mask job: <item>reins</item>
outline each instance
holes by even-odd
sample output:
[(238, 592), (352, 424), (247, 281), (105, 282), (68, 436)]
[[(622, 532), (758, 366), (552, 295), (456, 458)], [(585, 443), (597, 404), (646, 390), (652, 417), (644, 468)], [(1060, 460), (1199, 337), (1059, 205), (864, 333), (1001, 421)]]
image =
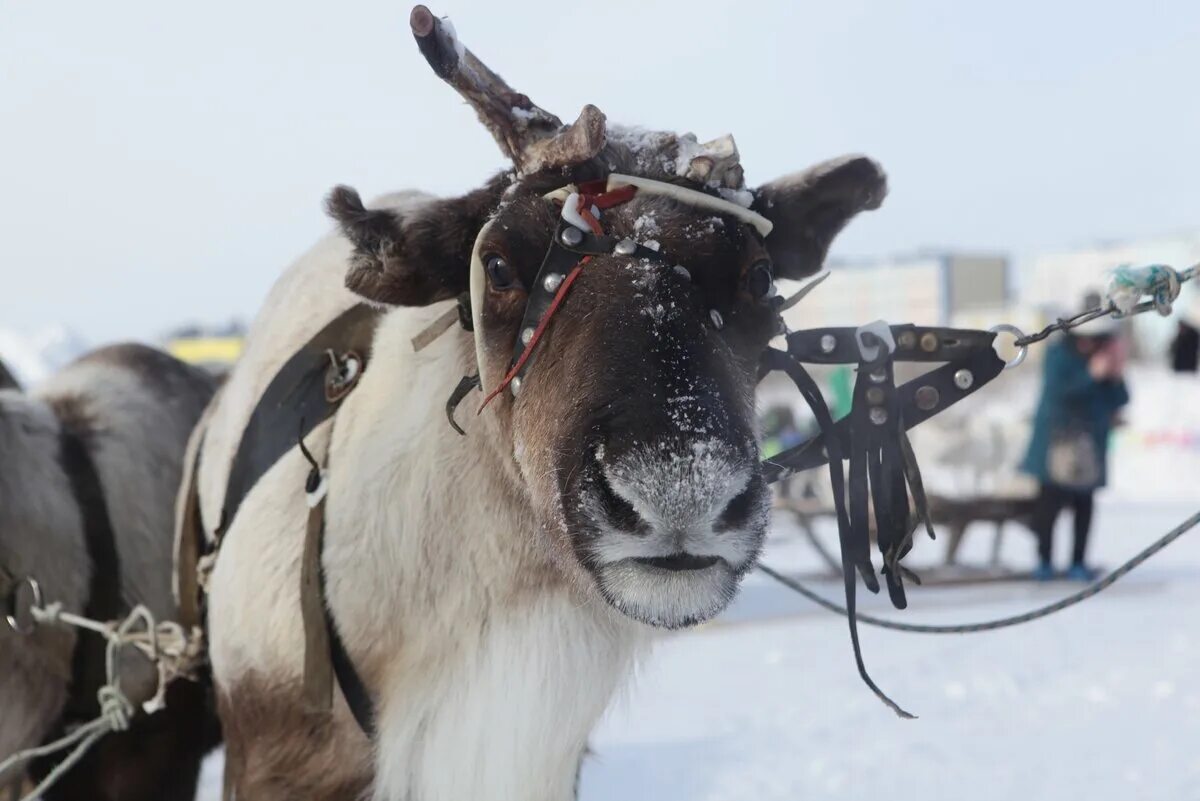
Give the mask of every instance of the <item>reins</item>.
[[(908, 483), (918, 519), (932, 539), (934, 534), (915, 457), (905, 431), (941, 411), (1005, 371), (1023, 364), (1030, 345), (1104, 316), (1127, 317), (1154, 309), (1165, 316), (1185, 283), (1200, 273), (1200, 264), (1179, 272), (1162, 264), (1138, 268), (1123, 265), (1112, 274), (1105, 303), (1072, 318), (1061, 319), (1028, 337), (1012, 325), (999, 325), (988, 331), (890, 326), (880, 321), (857, 329), (817, 329), (788, 334), (786, 351), (768, 350), (763, 370), (782, 370), (791, 378), (812, 410), (821, 435), (763, 461), (767, 481), (777, 481), (799, 471), (828, 463), (840, 539), (846, 606), (841, 606), (761, 563), (758, 569), (808, 599), (847, 618), (859, 676), (882, 701), (902, 717), (912, 717), (878, 688), (866, 672), (857, 632), (857, 621), (900, 631), (926, 633), (958, 633), (991, 630), (1035, 620), (1093, 597), (1200, 522), (1193, 518), (1160, 539), (1106, 578), (1061, 601), (1030, 612), (995, 621), (957, 626), (906, 624), (857, 614), (855, 569), (870, 592), (879, 591), (870, 555), (869, 502), (873, 503), (878, 545), (893, 606), (906, 607), (901, 581), (904, 576), (919, 580), (898, 562), (911, 549), (911, 531), (907, 530), (909, 506), (904, 484)], [(826, 364), (857, 362), (858, 372), (850, 414), (834, 423), (816, 384), (801, 365), (802, 361)], [(895, 390), (891, 363), (895, 360), (948, 362)], [(1012, 336), (1018, 353), (1010, 362), (1001, 361), (992, 348), (999, 332)], [(848, 481), (841, 463), (848, 460)]]
[[(1166, 534), (1160, 537), (1103, 578), (1064, 598), (1029, 612), (977, 623), (948, 625), (905, 623), (861, 613), (857, 614), (857, 621), (876, 627), (899, 632), (926, 634), (962, 634), (992, 631), (1035, 621), (1071, 607), (1100, 593), (1185, 534), (1200, 524), (1200, 510)], [(832, 612), (845, 616), (851, 614), (847, 608), (826, 598), (794, 578), (779, 572), (760, 562), (756, 567), (761, 572), (810, 601)]]

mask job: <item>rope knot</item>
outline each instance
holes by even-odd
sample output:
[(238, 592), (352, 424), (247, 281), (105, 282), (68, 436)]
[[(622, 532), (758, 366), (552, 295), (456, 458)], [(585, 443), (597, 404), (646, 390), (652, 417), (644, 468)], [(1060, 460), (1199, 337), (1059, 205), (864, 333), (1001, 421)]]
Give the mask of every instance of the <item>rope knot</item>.
[(112, 731), (127, 731), (135, 710), (132, 705), (116, 685), (105, 685), (99, 689), (97, 695), (101, 709), (101, 717), (106, 720)]
[(40, 606), (35, 605), (30, 607), (30, 613), (32, 617), (37, 623), (54, 625), (59, 623), (64, 609), (62, 602), (53, 602)]
[(1149, 295), (1156, 310), (1163, 316), (1170, 314), (1174, 300), (1180, 295), (1183, 278), (1180, 273), (1170, 266), (1158, 264), (1141, 267), (1125, 265), (1117, 267), (1110, 280), (1106, 293), (1109, 300), (1122, 316), (1130, 314), (1139, 303), (1144, 295)]

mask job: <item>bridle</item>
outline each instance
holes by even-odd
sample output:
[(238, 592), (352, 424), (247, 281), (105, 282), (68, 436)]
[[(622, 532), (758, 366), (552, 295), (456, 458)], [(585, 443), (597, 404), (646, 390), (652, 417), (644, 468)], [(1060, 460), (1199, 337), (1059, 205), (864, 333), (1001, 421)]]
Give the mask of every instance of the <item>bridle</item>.
[[(933, 536), (920, 469), (906, 431), (967, 397), (1023, 358), (1024, 350), (1009, 364), (997, 355), (993, 345), (998, 332), (891, 324), (878, 321), (858, 328), (827, 328), (785, 333), (786, 348), (768, 347), (762, 358), (759, 378), (778, 370), (793, 381), (813, 413), (821, 432), (818, 436), (762, 462), (763, 477), (772, 484), (802, 470), (829, 465), (841, 549), (845, 597), (853, 649), (860, 676), (874, 693), (901, 716), (910, 716), (876, 686), (866, 671), (858, 638), (856, 618), (856, 572), (873, 593), (880, 589), (870, 551), (872, 520), (883, 564), (881, 571), (894, 607), (906, 607), (904, 577), (917, 578), (900, 561), (912, 548), (913, 516)], [(606, 179), (560, 188), (544, 197), (561, 205), (560, 217), (528, 297), (507, 371), (493, 383), (486, 381), (481, 316), (487, 280), (481, 250), (491, 224), (480, 231), (471, 258), (471, 312), (480, 374), (464, 379), (446, 406), (454, 427), (453, 408), (475, 386), (486, 391), (480, 411), (506, 389), (518, 396), (545, 333), (577, 278), (594, 257), (612, 254), (668, 266), (675, 264), (668, 253), (639, 243), (606, 235), (601, 220), (603, 212), (642, 194), (662, 195), (705, 210), (734, 216), (766, 237), (772, 230), (771, 221), (731, 201), (674, 184), (615, 173)], [(856, 365), (857, 373), (851, 412), (836, 422), (804, 363)], [(945, 363), (906, 384), (896, 385), (895, 364), (901, 362)], [(772, 301), (777, 312), (789, 304), (777, 296)]]
[[(696, 190), (670, 183), (615, 173), (604, 179), (566, 186), (544, 195), (547, 201), (561, 204), (559, 220), (535, 279), (528, 289), (528, 298), (508, 370), (493, 388), (487, 389), (480, 411), (507, 388), (515, 395), (520, 393), (525, 376), (533, 363), (536, 348), (574, 283), (588, 263), (596, 256), (615, 255), (671, 266), (675, 264), (666, 253), (628, 239), (617, 239), (605, 234), (601, 219), (603, 212), (631, 200), (639, 194), (668, 197), (691, 206), (731, 216), (750, 225), (764, 238), (772, 229), (772, 222), (737, 203)], [(471, 304), (481, 383), (484, 375), (480, 319), (486, 282), (481, 247), (490, 229), (490, 223), (478, 235), (472, 256), (471, 279)]]

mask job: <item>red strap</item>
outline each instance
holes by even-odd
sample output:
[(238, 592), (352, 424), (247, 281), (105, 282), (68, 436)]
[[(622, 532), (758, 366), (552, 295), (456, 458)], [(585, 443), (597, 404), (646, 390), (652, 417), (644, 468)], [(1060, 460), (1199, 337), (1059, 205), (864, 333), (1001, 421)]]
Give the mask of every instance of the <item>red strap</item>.
[[(541, 318), (529, 342), (501, 382), (484, 400), (478, 409), (477, 415), (511, 383), (531, 355), (571, 286), (592, 257), (585, 254), (570, 272), (559, 287), (551, 304)], [(597, 236), (603, 236), (603, 230), (599, 222), (591, 213), (590, 209), (594, 206), (599, 209), (607, 209), (632, 199), (638, 190), (636, 186), (624, 186), (609, 192), (591, 193), (589, 189), (604, 189), (605, 181), (593, 181), (579, 185), (580, 192), (576, 210)]]
[(634, 197), (637, 191), (637, 186), (627, 185), (592, 197), (593, 203), (601, 210), (610, 208), (628, 201)]

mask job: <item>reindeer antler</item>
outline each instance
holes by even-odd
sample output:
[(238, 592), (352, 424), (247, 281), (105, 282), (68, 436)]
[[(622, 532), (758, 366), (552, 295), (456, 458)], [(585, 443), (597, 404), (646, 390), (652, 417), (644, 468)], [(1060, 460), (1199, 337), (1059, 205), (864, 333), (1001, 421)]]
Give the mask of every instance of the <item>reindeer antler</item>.
[(437, 75), (452, 86), (473, 107), (504, 153), (512, 160), (520, 174), (525, 175), (581, 163), (596, 156), (606, 144), (606, 119), (596, 106), (586, 105), (575, 122), (565, 127), (557, 116), (537, 106), (524, 94), (516, 92), (460, 42), (448, 20), (436, 18), (425, 5), (416, 5), (411, 12), (410, 25), (420, 50)]

